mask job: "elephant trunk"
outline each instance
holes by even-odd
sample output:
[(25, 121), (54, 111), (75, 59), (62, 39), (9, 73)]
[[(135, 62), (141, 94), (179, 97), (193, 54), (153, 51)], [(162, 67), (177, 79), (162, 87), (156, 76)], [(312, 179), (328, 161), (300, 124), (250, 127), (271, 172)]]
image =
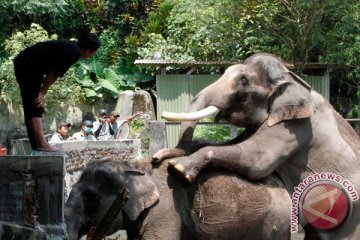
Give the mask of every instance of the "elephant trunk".
[(66, 224), (66, 228), (68, 236), (67, 240), (78, 240), (79, 238), (79, 230), (83, 225), (83, 220), (82, 222), (83, 217), (80, 211), (79, 213), (79, 210), (83, 207), (76, 204), (75, 205), (73, 194), (74, 196), (74, 192), (73, 191), (70, 195), (68, 200), (65, 206), (64, 213), (65, 220)]
[(78, 226), (74, 226), (77, 224), (67, 222), (66, 225), (67, 223), (67, 230), (68, 238), (66, 239), (71, 240), (77, 240), (78, 238)]

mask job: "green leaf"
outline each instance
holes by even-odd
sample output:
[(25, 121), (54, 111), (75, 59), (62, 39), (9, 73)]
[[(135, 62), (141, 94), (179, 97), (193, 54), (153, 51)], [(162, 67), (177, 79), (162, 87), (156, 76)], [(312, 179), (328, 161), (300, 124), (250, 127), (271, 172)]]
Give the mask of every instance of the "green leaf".
[(94, 89), (88, 88), (83, 88), (83, 89), (85, 93), (85, 97), (88, 98), (97, 97), (100, 95), (93, 90)]
[(101, 87), (105, 89), (114, 93), (119, 93), (118, 89), (111, 84), (111, 82), (105, 79), (101, 79), (99, 83)]
[(100, 78), (99, 81), (99, 86), (100, 86), (104, 89), (110, 92), (112, 95), (120, 93), (119, 92), (120, 82), (118, 77), (114, 70), (107, 68), (105, 68), (103, 72), (103, 74), (104, 78)]
[(119, 87), (119, 78), (117, 74), (114, 70), (109, 68), (105, 68), (103, 72), (104, 79), (108, 80), (117, 90)]
[(84, 78), (80, 79), (76, 79), (76, 82), (80, 84), (82, 87), (86, 87), (90, 88), (94, 87), (95, 83), (91, 80), (89, 76), (85, 76)]

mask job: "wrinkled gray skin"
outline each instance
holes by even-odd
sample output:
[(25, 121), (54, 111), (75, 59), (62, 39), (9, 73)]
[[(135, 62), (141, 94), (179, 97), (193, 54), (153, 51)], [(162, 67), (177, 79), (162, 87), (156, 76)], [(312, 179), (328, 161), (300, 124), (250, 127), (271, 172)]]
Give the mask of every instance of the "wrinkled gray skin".
[(290, 239), (289, 215), (290, 195), (282, 188), (277, 186), (281, 183), (273, 176), (254, 184), (242, 179), (238, 175), (228, 172), (207, 170), (202, 172), (192, 185), (182, 181), (178, 177), (168, 173), (167, 163), (153, 168), (151, 162), (146, 160), (135, 163), (115, 162), (111, 161), (97, 162), (88, 165), (79, 181), (73, 187), (65, 208), (65, 216), (70, 240), (76, 239), (89, 231), (90, 227), (96, 225), (124, 186), (128, 188), (130, 198), (117, 218), (112, 230), (127, 229), (128, 239), (144, 239), (148, 240), (171, 239), (197, 240), (202, 239)]
[[(294, 188), (305, 178), (315, 173), (326, 172), (336, 173), (351, 182), (359, 194), (360, 190), (360, 142), (359, 137), (351, 127), (331, 106), (328, 101), (315, 91), (311, 89), (297, 76), (289, 71), (279, 59), (269, 54), (257, 54), (249, 58), (242, 64), (230, 66), (218, 80), (201, 91), (191, 102), (188, 112), (193, 112), (212, 105), (222, 109), (217, 118), (226, 120), (234, 125), (247, 128), (245, 133), (230, 142), (218, 145), (197, 145), (192, 143), (192, 134), (197, 122), (185, 122), (181, 124), (179, 145), (174, 149), (162, 149), (153, 155), (153, 160), (158, 162), (164, 159), (173, 158), (169, 163), (172, 168), (186, 178), (191, 183), (200, 171), (207, 166), (211, 166), (232, 171), (251, 180), (262, 179), (275, 172), (281, 179), (290, 195), (294, 192)], [(360, 239), (360, 223), (359, 200), (352, 202), (353, 209), (345, 224), (331, 231), (315, 232), (320, 239)]]

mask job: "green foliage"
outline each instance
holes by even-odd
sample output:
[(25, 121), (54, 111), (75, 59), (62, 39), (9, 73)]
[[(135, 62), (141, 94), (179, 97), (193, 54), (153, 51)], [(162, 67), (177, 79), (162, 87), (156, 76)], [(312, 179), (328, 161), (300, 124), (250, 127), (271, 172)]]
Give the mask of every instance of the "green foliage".
[(149, 13), (148, 22), (148, 23), (145, 29), (145, 32), (150, 33), (160, 34), (164, 33), (166, 35), (165, 30), (166, 32), (166, 21), (169, 16), (171, 11), (173, 7), (174, 6), (173, 1), (160, 1), (160, 2), (153, 4), (157, 7), (156, 8), (155, 10)]
[(141, 118), (138, 118), (131, 121), (130, 120), (129, 127), (129, 135), (133, 135), (140, 132), (144, 131), (148, 126), (148, 125), (145, 119)]
[(269, 52), (279, 56), (287, 62), (295, 65), (295, 71), (302, 72), (306, 63), (311, 62), (322, 62), (333, 64), (348, 65), (351, 69), (346, 70), (347, 74), (337, 74), (338, 70), (331, 73), (331, 78), (340, 82), (339, 91), (344, 92), (351, 92), (354, 107), (360, 104), (360, 99), (356, 97), (356, 93), (359, 89), (360, 67), (360, 2), (349, 0), (342, 1), (338, 0), (330, 1), (322, 0), (300, 1), (246, 0), (242, 1), (226, 0), (162, 0), (149, 15), (148, 23), (145, 29), (144, 43), (138, 48), (138, 53), (141, 58), (152, 59), (155, 52), (160, 52), (164, 60), (242, 60), (253, 53), (262, 52)]
[[(22, 49), (36, 42), (59, 38), (75, 38), (80, 31), (87, 29), (95, 30), (100, 36), (102, 46), (92, 60), (81, 62), (69, 70), (65, 77), (51, 88), (49, 94), (49, 104), (52, 100), (65, 99), (68, 93), (75, 90), (78, 97), (93, 100), (102, 96), (114, 97), (122, 90), (138, 87), (152, 88), (153, 78), (133, 63), (136, 58), (152, 59), (155, 52), (160, 52), (164, 60), (242, 60), (255, 52), (269, 52), (280, 56), (287, 62), (293, 62), (300, 72), (305, 63), (318, 61), (334, 64), (347, 65), (351, 67), (340, 74), (337, 70), (330, 75), (333, 79), (342, 83), (333, 85), (337, 90), (351, 94), (353, 101), (352, 107), (354, 114), (360, 101), (356, 94), (359, 90), (360, 64), (360, 14), (360, 2), (351, 0), (316, 1), (254, 0), (235, 1), (231, 0), (105, 0), (90, 1), (80, 0), (61, 0), (57, 1), (35, 0), (2, 0), (0, 4), (0, 23), (3, 27), (0, 32), (0, 83), (1, 97), (8, 100), (14, 96), (19, 101), (17, 86), (14, 77), (11, 59)], [(31, 22), (39, 25), (30, 26)]]
[(108, 94), (112, 96), (117, 96), (119, 92), (119, 87), (120, 85), (118, 77), (115, 71), (109, 68), (107, 68), (102, 65), (96, 60), (92, 59), (88, 63), (82, 62), (77, 70), (78, 70), (79, 79), (77, 79), (77, 83), (82, 87), (85, 93), (85, 98), (102, 97), (102, 93)]
[(153, 58), (155, 53), (161, 53), (161, 58), (165, 60), (194, 60), (194, 57), (186, 53), (186, 49), (183, 47), (173, 42), (172, 39), (165, 40), (161, 34), (156, 34), (152, 33), (148, 35), (148, 40), (144, 46), (140, 48), (139, 47), (138, 53), (141, 59), (151, 59)]
[(230, 140), (230, 126), (226, 125), (220, 125), (222, 126), (216, 125), (211, 126), (207, 125), (198, 125), (195, 130), (194, 133), (194, 139), (202, 139), (206, 140), (220, 143), (221, 142), (225, 142), (229, 140)]
[[(193, 138), (196, 139), (202, 139), (207, 140), (213, 142), (217, 142), (219, 143), (229, 141), (231, 138), (230, 131), (231, 133), (231, 126), (227, 124), (217, 124), (219, 125), (211, 124), (198, 124), (196, 128), (195, 129)], [(215, 116), (211, 116), (204, 119), (202, 119), (202, 122), (210, 123), (214, 123)], [(242, 128), (238, 128), (238, 134), (240, 134), (243, 130)]]
[(153, 80), (152, 76), (148, 74), (140, 72), (137, 67), (133, 66), (127, 66), (123, 64), (112, 65), (107, 67), (100, 61), (95, 58), (88, 61), (84, 61), (80, 62), (77, 71), (78, 78), (76, 81), (82, 88), (85, 94), (85, 98), (89, 101), (93, 101), (104, 96), (117, 97), (121, 91), (132, 89), (142, 84), (147, 83)]
[[(144, 47), (140, 50), (139, 55), (144, 58), (152, 58), (155, 52), (161, 52), (164, 59), (183, 60), (213, 60), (234, 59), (240, 57), (234, 49), (239, 44), (238, 37), (243, 32), (241, 28), (246, 22), (246, 19), (239, 18), (235, 21), (230, 22), (230, 0), (220, 1), (215, 0), (203, 1), (197, 1), (185, 0), (183, 1), (165, 1), (161, 4), (162, 8), (156, 14), (150, 15), (149, 25), (147, 27), (147, 32), (152, 32), (147, 35), (148, 40)], [(156, 21), (158, 26), (154, 27)], [(165, 26), (161, 25), (165, 22)]]
[[(231, 140), (231, 134), (230, 136), (231, 129), (230, 125), (198, 125), (195, 130), (194, 133), (194, 139), (202, 139), (217, 143), (222, 143)], [(243, 132), (244, 128), (238, 128), (237, 130), (237, 134), (239, 135)]]
[(108, 66), (111, 65), (115, 64), (119, 61), (120, 55), (121, 47), (119, 43), (118, 34), (119, 36), (118, 30), (106, 29), (108, 30), (103, 31), (100, 36), (101, 46), (94, 57), (91, 58), (95, 59), (103, 64)]
[(143, 157), (148, 157), (148, 151), (150, 143), (150, 130), (148, 122), (143, 118), (138, 118), (129, 122), (129, 137), (138, 138), (141, 140), (141, 145), (142, 153)]
[(320, 61), (329, 63), (349, 66), (350, 67), (344, 70), (337, 69), (331, 73), (331, 83), (334, 87), (333, 95), (332, 97), (337, 105), (341, 105), (342, 104), (337, 102), (338, 98), (347, 98), (349, 103), (345, 106), (351, 110), (347, 117), (360, 118), (360, 33), (360, 18), (359, 14), (360, 8), (360, 2), (348, 1), (333, 1), (333, 8), (328, 9), (324, 14), (324, 19), (328, 24), (321, 27), (325, 33), (321, 42), (319, 43), (327, 50), (319, 57)]
[(91, 14), (87, 14), (85, 6), (81, 0), (61, 0), (57, 1), (37, 0), (4, 0), (0, 2), (0, 24), (7, 27), (0, 32), (0, 42), (7, 38), (15, 31), (21, 31), (29, 28), (31, 23), (36, 23), (42, 26), (46, 30), (51, 33), (56, 33), (62, 37), (66, 36), (69, 37), (77, 35), (78, 31), (85, 28), (85, 24), (90, 25)]

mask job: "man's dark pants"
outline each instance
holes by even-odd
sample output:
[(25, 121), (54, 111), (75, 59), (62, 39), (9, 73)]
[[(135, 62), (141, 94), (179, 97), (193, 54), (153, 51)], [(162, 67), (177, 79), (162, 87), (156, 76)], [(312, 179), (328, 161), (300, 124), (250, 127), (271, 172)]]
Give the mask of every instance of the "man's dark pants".
[(14, 66), (16, 79), (20, 89), (23, 105), (25, 122), (29, 139), (32, 149), (36, 149), (37, 143), (35, 138), (35, 134), (32, 129), (30, 125), (30, 120), (35, 117), (39, 117), (41, 118), (44, 112), (44, 107), (36, 107), (35, 100), (38, 96), (42, 85), (44, 81), (44, 77), (43, 74), (38, 73), (33, 69), (29, 67), (30, 64), (25, 60), (18, 57), (14, 59)]

